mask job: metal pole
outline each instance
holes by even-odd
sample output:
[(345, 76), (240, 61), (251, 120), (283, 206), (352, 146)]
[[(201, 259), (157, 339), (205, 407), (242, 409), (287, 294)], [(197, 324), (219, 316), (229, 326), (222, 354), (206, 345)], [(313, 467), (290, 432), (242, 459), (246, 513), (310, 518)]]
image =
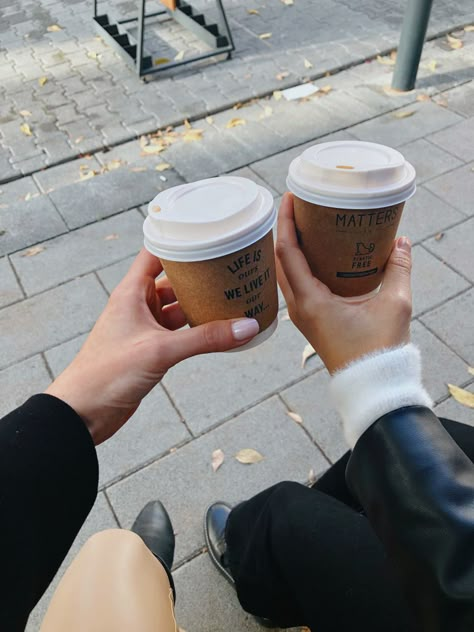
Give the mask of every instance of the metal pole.
[(428, 25), (433, 0), (407, 0), (407, 4), (402, 29), (397, 55), (397, 59), (391, 86), (396, 89), (405, 91), (412, 90), (415, 86), (418, 69)]
[(140, 0), (140, 6), (138, 18), (138, 32), (137, 43), (136, 64), (137, 72), (139, 77), (141, 76), (142, 72), (143, 46), (144, 44), (144, 32), (145, 10), (145, 4), (146, 0)]

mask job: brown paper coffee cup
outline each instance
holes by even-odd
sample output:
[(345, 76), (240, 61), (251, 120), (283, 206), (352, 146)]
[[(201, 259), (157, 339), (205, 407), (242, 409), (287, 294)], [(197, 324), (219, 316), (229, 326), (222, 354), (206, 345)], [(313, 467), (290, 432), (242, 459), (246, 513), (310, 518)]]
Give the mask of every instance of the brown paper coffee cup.
[(278, 309), (278, 301), (272, 230), (255, 243), (228, 255), (203, 261), (187, 262), (172, 261), (161, 258), (162, 264), (174, 290), (177, 298), (191, 326), (199, 325), (213, 320), (230, 319), (247, 317), (256, 319), (260, 326), (260, 334), (272, 325), (277, 317)]
[(382, 208), (362, 210), (354, 210), (333, 208), (311, 203), (294, 196), (295, 222), (300, 245), (313, 274), (330, 288), (332, 292), (345, 297), (363, 295), (376, 289), (382, 282), (384, 269), (391, 252), (405, 202)]

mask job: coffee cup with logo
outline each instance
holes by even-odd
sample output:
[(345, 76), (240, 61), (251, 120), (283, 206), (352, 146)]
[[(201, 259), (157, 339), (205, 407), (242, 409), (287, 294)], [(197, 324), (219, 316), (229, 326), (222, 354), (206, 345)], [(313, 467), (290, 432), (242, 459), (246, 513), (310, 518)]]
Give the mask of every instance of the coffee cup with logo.
[(415, 192), (415, 169), (397, 150), (380, 144), (350, 140), (317, 144), (307, 149), (290, 164), (287, 182), (288, 189), (294, 194), (295, 223), (300, 246), (314, 275), (325, 284), (336, 294), (346, 297), (354, 297), (378, 291), (383, 279), (383, 272), (391, 251), (405, 203)]
[(272, 228), (277, 217), (272, 195), (268, 190), (245, 178), (225, 176), (173, 187), (157, 195), (148, 205), (148, 215), (144, 223), (145, 247), (160, 260), (191, 327), (215, 320), (247, 317), (257, 319), (261, 331), (247, 344), (235, 350), (241, 350), (256, 346), (270, 337), (277, 327), (278, 302)]

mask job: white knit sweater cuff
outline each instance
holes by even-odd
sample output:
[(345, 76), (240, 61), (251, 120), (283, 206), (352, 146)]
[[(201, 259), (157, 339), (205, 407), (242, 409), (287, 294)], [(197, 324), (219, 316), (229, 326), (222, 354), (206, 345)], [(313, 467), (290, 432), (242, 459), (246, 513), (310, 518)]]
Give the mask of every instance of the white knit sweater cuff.
[(403, 346), (384, 349), (364, 356), (334, 374), (330, 383), (330, 394), (334, 405), (342, 418), (345, 437), (351, 449), (366, 430), (383, 415), (406, 406), (419, 405), (432, 408), (432, 401), (422, 384), (421, 373), (421, 361), (419, 349), (411, 343)]

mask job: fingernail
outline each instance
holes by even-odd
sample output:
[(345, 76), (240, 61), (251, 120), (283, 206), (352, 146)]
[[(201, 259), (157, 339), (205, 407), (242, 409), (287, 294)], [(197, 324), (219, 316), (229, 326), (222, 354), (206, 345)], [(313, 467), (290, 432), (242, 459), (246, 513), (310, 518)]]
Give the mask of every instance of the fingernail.
[(397, 243), (397, 247), (400, 249), (405, 251), (409, 253), (411, 250), (411, 242), (409, 238), (404, 236), (398, 239)]
[(233, 322), (231, 326), (234, 339), (238, 341), (244, 340), (255, 336), (259, 331), (259, 323), (254, 319), (245, 318)]

